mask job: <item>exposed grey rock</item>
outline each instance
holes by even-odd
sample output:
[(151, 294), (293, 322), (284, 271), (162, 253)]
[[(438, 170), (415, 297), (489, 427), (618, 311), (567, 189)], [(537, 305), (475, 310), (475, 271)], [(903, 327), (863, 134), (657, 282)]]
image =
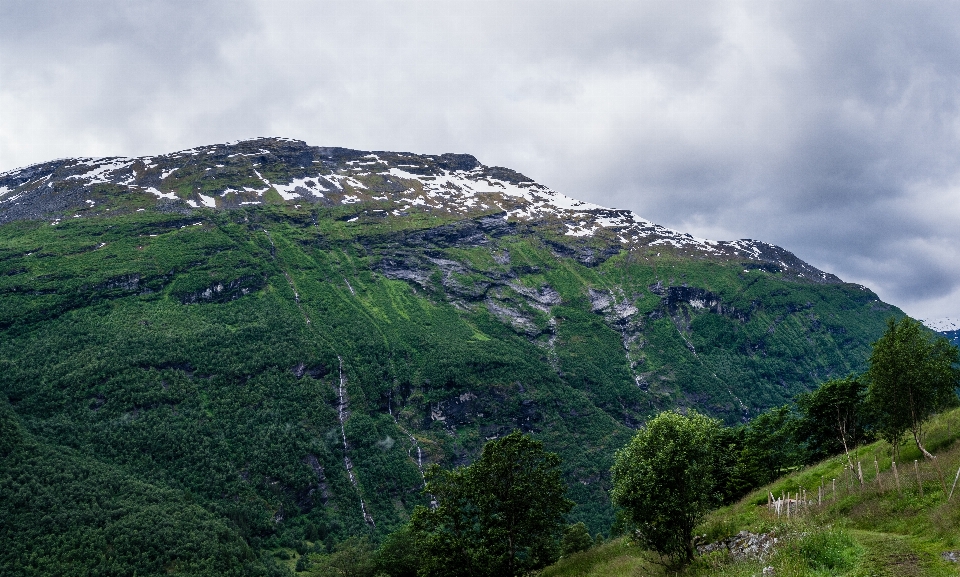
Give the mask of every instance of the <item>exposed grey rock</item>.
[(760, 559), (765, 558), (779, 541), (774, 532), (756, 534), (743, 530), (736, 535), (706, 545), (697, 545), (697, 550), (700, 555), (716, 551), (727, 551), (734, 559)]
[(486, 307), (492, 314), (503, 322), (510, 325), (519, 332), (532, 336), (536, 336), (542, 332), (536, 325), (530, 317), (515, 309), (508, 306), (502, 302), (489, 297), (485, 302)]
[(265, 282), (262, 277), (254, 275), (246, 275), (226, 283), (220, 282), (214, 283), (200, 291), (180, 293), (175, 296), (184, 304), (207, 302), (228, 302), (239, 298), (263, 287)]
[(521, 295), (528, 298), (537, 304), (542, 305), (542, 307), (535, 307), (545, 311), (547, 307), (561, 304), (562, 300), (560, 294), (554, 289), (548, 285), (543, 285), (537, 289), (524, 286), (517, 282), (511, 282), (508, 286)]
[(321, 506), (325, 506), (329, 499), (329, 492), (324, 471), (316, 455), (308, 454), (302, 461), (311, 468), (316, 476), (317, 482), (313, 485), (303, 494), (298, 498), (298, 505), (303, 512), (307, 512), (313, 508), (318, 501)]

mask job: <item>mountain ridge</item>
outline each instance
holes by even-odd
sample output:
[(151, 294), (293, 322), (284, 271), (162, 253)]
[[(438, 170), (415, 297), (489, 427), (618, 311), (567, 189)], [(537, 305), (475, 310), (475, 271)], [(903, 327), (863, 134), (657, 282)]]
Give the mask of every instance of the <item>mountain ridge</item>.
[[(613, 209), (564, 196), (508, 168), (483, 166), (474, 156), (466, 154), (423, 155), (380, 151), (369, 152), (335, 147), (311, 147), (302, 141), (280, 138), (260, 138), (228, 144), (197, 147), (169, 154), (135, 158), (117, 157), (60, 159), (0, 173), (0, 223), (48, 217), (72, 210), (87, 211), (96, 207), (94, 189), (99, 185), (113, 185), (132, 193), (152, 195), (159, 201), (179, 201), (192, 208), (235, 208), (266, 203), (265, 193), (274, 192), (284, 201), (333, 205), (352, 204), (366, 200), (387, 201), (394, 206), (393, 215), (401, 215), (415, 205), (464, 215), (498, 209), (512, 219), (561, 227), (563, 236), (607, 236), (625, 246), (669, 246), (687, 251), (738, 258), (781, 269), (813, 282), (840, 283), (841, 279), (807, 264), (783, 248), (756, 240), (712, 241), (657, 225), (628, 210)], [(222, 187), (215, 184), (217, 173), (202, 175), (208, 185), (185, 191), (176, 172), (197, 162), (196, 156), (211, 161), (233, 162), (235, 170), (248, 172), (245, 180), (258, 183), (261, 187), (237, 186), (235, 173)], [(276, 158), (301, 165), (280, 175), (284, 183), (264, 177), (258, 167)], [(255, 158), (248, 162), (230, 161), (238, 156)], [(263, 144), (275, 146), (274, 150), (263, 149)]]

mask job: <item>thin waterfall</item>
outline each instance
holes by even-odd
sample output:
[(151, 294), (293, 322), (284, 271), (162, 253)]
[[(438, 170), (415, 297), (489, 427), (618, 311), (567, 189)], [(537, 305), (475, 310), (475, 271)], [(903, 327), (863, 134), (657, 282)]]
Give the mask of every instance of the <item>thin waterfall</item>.
[(367, 510), (364, 502), (355, 476), (353, 472), (353, 465), (348, 454), (348, 446), (345, 431), (344, 423), (348, 416), (347, 411), (348, 398), (345, 385), (346, 381), (343, 369), (343, 363), (342, 358), (338, 354), (339, 368), (339, 378), (338, 395), (339, 399), (338, 408), (338, 418), (341, 430), (344, 453), (344, 461), (350, 482), (357, 490), (360, 502), (360, 507), (364, 521), (371, 526), (375, 526), (374, 520)]

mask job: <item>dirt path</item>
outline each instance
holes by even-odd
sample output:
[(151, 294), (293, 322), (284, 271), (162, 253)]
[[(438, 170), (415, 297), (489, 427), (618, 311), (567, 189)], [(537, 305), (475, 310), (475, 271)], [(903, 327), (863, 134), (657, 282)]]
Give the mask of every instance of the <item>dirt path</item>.
[(852, 575), (865, 577), (869, 576), (884, 577), (926, 577), (955, 576), (960, 574), (960, 566), (941, 560), (937, 555), (922, 550), (914, 538), (908, 536), (857, 530), (851, 530), (851, 534), (859, 545), (865, 549), (857, 569)]

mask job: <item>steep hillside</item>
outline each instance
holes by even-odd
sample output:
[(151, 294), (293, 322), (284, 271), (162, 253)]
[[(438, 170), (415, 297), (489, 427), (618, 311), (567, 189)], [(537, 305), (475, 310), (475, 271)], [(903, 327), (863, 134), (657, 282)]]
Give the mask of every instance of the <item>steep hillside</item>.
[(612, 520), (606, 493), (612, 454), (649, 415), (672, 406), (692, 406), (730, 422), (739, 422), (826, 379), (860, 370), (887, 317), (903, 315), (863, 286), (844, 283), (778, 247), (755, 241), (710, 242), (666, 229), (633, 215), (570, 199), (508, 169), (484, 166), (469, 155), (430, 156), (314, 147), (284, 139), (262, 139), (137, 159), (67, 159), (0, 174), (0, 389), (34, 442), (101, 464), (112, 473), (192, 499), (258, 550), (286, 542), (337, 540), (366, 530), (380, 536), (405, 520), (414, 504), (423, 503), (421, 469), (429, 463), (456, 464), (470, 462), (483, 442), (517, 428), (533, 433), (561, 456), (576, 507), (571, 517), (604, 532)]
[[(960, 461), (960, 410), (955, 409), (934, 417), (926, 426), (926, 446), (931, 447), (944, 471), (946, 495), (935, 465), (925, 460), (911, 441), (900, 448), (897, 472), (892, 465), (890, 444), (880, 441), (854, 450), (852, 460), (861, 463), (864, 474), (863, 487), (846, 465), (844, 456), (838, 456), (787, 475), (743, 498), (740, 502), (711, 512), (696, 531), (704, 545), (723, 544), (719, 547), (701, 547), (701, 555), (683, 571), (666, 570), (655, 555), (622, 538), (563, 560), (543, 571), (543, 577), (599, 577), (636, 575), (697, 577), (710, 575), (751, 576), (759, 575), (916, 577), (957, 575), (960, 558), (960, 501), (957, 494), (949, 495)], [(767, 506), (769, 494), (777, 498), (789, 494), (794, 502), (791, 516)], [(807, 502), (797, 513), (796, 494), (806, 490)], [(750, 549), (751, 541), (765, 546)]]

